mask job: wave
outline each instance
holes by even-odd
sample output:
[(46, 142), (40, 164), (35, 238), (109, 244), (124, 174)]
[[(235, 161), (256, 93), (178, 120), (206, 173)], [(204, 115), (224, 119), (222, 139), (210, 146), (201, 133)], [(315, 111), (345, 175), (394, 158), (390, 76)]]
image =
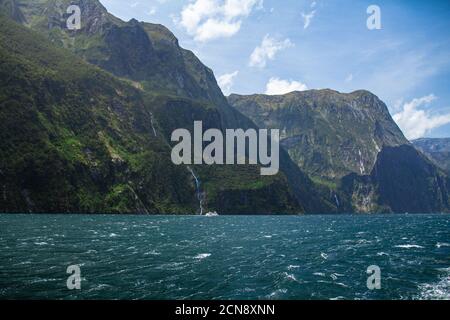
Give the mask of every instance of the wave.
[(324, 277), (327, 276), (323, 273), (319, 272), (316, 272), (312, 274), (316, 276)]
[(289, 270), (298, 269), (301, 267), (297, 265), (289, 265), (287, 268)]
[(40, 246), (48, 245), (48, 243), (46, 242), (36, 242), (33, 244)]
[(286, 279), (291, 280), (297, 282), (298, 282), (297, 278), (292, 274), (290, 274), (286, 272), (283, 273), (283, 274)]
[(194, 257), (194, 259), (202, 260), (207, 258), (211, 256), (211, 254), (209, 253), (203, 253), (205, 254), (200, 254)]
[(418, 245), (407, 244), (405, 245), (398, 245), (394, 247), (399, 248), (408, 249), (415, 248), (422, 249), (425, 247)]
[(268, 299), (277, 299), (281, 296), (287, 293), (289, 291), (286, 289), (278, 289), (267, 296)]
[(441, 271), (446, 271), (447, 273), (446, 275), (441, 277), (439, 281), (435, 283), (419, 285), (420, 294), (414, 299), (425, 300), (450, 300), (450, 268), (445, 269), (441, 269)]
[(144, 255), (149, 255), (158, 256), (162, 254), (156, 251), (157, 250), (154, 250), (144, 253)]

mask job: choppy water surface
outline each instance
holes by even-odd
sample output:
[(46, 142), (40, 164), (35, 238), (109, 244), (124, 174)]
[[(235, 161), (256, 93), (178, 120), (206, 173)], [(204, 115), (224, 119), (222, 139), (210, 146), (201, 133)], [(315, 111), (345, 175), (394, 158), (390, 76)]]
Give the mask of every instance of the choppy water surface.
[[(230, 217), (208, 217), (49, 215), (0, 215), (0, 299), (221, 299), (450, 299), (450, 216), (438, 215), (400, 216), (335, 216), (267, 217), (234, 216)], [(66, 286), (66, 268), (71, 265), (80, 265), (82, 276), (82, 290), (69, 291)], [(378, 264), (382, 272), (382, 289), (374, 291), (367, 290), (367, 267)]]

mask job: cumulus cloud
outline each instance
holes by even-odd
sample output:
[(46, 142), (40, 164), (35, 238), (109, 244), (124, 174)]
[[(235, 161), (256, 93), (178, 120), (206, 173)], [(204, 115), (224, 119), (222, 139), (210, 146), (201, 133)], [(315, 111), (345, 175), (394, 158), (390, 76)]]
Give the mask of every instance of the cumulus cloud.
[(239, 72), (237, 71), (231, 73), (222, 75), (219, 77), (218, 78), (218, 83), (224, 94), (227, 95), (231, 93), (232, 85), (233, 87), (235, 77), (237, 76)]
[(262, 8), (263, 4), (263, 0), (194, 0), (183, 8), (178, 23), (186, 30), (188, 34), (194, 37), (194, 40), (203, 42), (219, 38), (230, 37), (237, 33), (240, 30), (243, 19), (248, 16), (253, 10)]
[(401, 111), (395, 114), (393, 118), (403, 131), (406, 137), (410, 140), (417, 139), (423, 137), (432, 130), (434, 129), (450, 123), (450, 114), (437, 115), (433, 115), (428, 111), (422, 109), (437, 99), (435, 95), (431, 94), (424, 97), (414, 99), (409, 102), (404, 104)]
[(293, 46), (293, 43), (288, 39), (282, 40), (278, 40), (267, 35), (266, 35), (263, 40), (260, 46), (256, 47), (251, 55), (249, 64), (251, 67), (255, 67), (264, 68), (266, 65), (268, 60), (273, 60), (278, 52), (285, 49)]
[(308, 87), (304, 84), (300, 82), (296, 81), (292, 81), (284, 80), (274, 77), (272, 77), (269, 81), (266, 86), (266, 91), (265, 93), (269, 95), (280, 95), (288, 93), (295, 91), (303, 91), (308, 90)]

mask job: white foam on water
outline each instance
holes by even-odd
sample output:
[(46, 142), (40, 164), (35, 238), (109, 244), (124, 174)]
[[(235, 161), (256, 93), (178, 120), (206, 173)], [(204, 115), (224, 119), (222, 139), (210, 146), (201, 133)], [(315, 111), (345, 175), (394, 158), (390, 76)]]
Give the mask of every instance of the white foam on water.
[(271, 299), (275, 299), (281, 295), (286, 294), (288, 290), (286, 289), (279, 289), (275, 291), (268, 295), (268, 298)]
[(328, 255), (325, 253), (321, 253), (321, 257), (325, 260), (329, 259), (328, 258)]
[(284, 272), (283, 275), (284, 275), (286, 279), (291, 280), (297, 282), (298, 282), (298, 281), (294, 275), (292, 274), (290, 274), (286, 272)]
[(209, 253), (203, 253), (205, 254), (200, 254), (194, 257), (194, 259), (202, 260), (207, 258), (211, 256), (211, 254)]
[(420, 291), (419, 295), (415, 297), (415, 299), (424, 300), (450, 300), (450, 268), (445, 269), (440, 269), (440, 271), (444, 271), (446, 274), (440, 278), (439, 282), (428, 284), (422, 284), (418, 286)]
[(317, 273), (313, 273), (313, 275), (323, 277), (327, 276), (325, 274), (320, 272), (315, 272)]
[(345, 300), (345, 297), (341, 296), (337, 296), (339, 297), (330, 298), (331, 301)]
[(349, 286), (343, 283), (339, 282), (335, 283), (340, 286), (345, 288), (349, 288)]
[(40, 246), (48, 245), (48, 243), (46, 242), (36, 242), (33, 244)]
[(446, 247), (450, 247), (450, 244), (448, 243), (437, 243), (436, 246), (437, 248)]
[(409, 249), (416, 248), (423, 249), (424, 247), (419, 245), (407, 244), (405, 245), (398, 245), (394, 247), (398, 248)]
[(157, 256), (162, 254), (154, 250), (144, 253), (144, 255), (150, 255)]
[(287, 268), (289, 270), (298, 269), (301, 267), (297, 265), (289, 265)]
[(247, 288), (241, 289), (237, 289), (237, 293), (238, 292), (246, 293), (253, 292), (257, 291), (253, 288), (245, 287)]

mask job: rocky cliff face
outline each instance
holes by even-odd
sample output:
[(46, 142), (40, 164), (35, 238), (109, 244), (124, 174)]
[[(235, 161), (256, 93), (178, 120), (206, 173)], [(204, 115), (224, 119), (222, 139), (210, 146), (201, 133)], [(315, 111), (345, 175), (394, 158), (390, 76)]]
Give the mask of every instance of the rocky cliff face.
[[(56, 59), (73, 59), (65, 56), (71, 52), (78, 57), (111, 73), (108, 81), (122, 81), (145, 102), (143, 108), (146, 115), (139, 124), (143, 134), (157, 138), (162, 145), (168, 146), (170, 135), (174, 129), (181, 128), (191, 129), (195, 120), (203, 121), (205, 129), (212, 128), (226, 129), (241, 128), (257, 128), (254, 123), (230, 106), (218, 87), (212, 71), (206, 67), (190, 52), (179, 47), (177, 39), (163, 26), (134, 21), (124, 22), (110, 15), (98, 1), (70, 1), (71, 4), (79, 4), (82, 14), (82, 30), (70, 31), (65, 28), (65, 8), (69, 5), (69, 1), (43, 1), (34, 2), (14, 0), (15, 7), (20, 8), (24, 19), (21, 23), (45, 36), (50, 42), (44, 43), (50, 56), (58, 52)], [(258, 167), (210, 167), (200, 166), (192, 168), (201, 183), (201, 190), (196, 190), (196, 183), (192, 177), (189, 185), (179, 189), (181, 198), (196, 199), (198, 194), (202, 194), (204, 209), (228, 213), (288, 213), (323, 212), (330, 206), (321, 199), (313, 184), (282, 150), (280, 175), (272, 177), (260, 177)], [(139, 199), (149, 199), (145, 192), (152, 192), (151, 186), (163, 184), (152, 170), (162, 170), (147, 165), (145, 157), (139, 158), (137, 150), (143, 149), (152, 154), (160, 150), (160, 146), (111, 147), (119, 139), (128, 142), (134, 139), (125, 132), (105, 138), (105, 149), (114, 149), (115, 158), (124, 160), (126, 171), (132, 164), (144, 171), (146, 177), (142, 177), (138, 188), (133, 187)], [(158, 210), (148, 209), (150, 213), (164, 212), (164, 208), (172, 208), (169, 213), (187, 207), (176, 199), (151, 200)], [(123, 188), (118, 190), (114, 183), (104, 188), (113, 193), (116, 201), (122, 203)], [(42, 72), (47, 68), (62, 77), (59, 70), (50, 69), (48, 60), (33, 61)], [(108, 91), (113, 97), (120, 92), (128, 104), (134, 103), (126, 92), (112, 88)], [(113, 112), (124, 113), (124, 102), (114, 102), (109, 105)], [(170, 155), (166, 154), (167, 160), (160, 159), (158, 164), (171, 172)], [(80, 141), (76, 133), (74, 137), (82, 150), (93, 150)], [(34, 44), (31, 34), (25, 39), (15, 38), (10, 40), (19, 43), (23, 40)], [(99, 125), (114, 126), (120, 119), (113, 121), (101, 121)], [(87, 76), (86, 83), (94, 87), (99, 83)], [(163, 185), (177, 190), (177, 185), (167, 180)], [(124, 205), (122, 211), (131, 213), (135, 208)], [(81, 88), (76, 88), (80, 96), (89, 94)], [(118, 151), (129, 152), (127, 161)], [(57, 83), (62, 92), (66, 92), (65, 84)], [(18, 51), (25, 61), (31, 58)], [(76, 107), (71, 104), (64, 104), (68, 110)], [(29, 192), (29, 199), (33, 203), (34, 193)], [(185, 173), (189, 173), (188, 168), (177, 167)], [(165, 191), (160, 190), (158, 194), (164, 198)], [(69, 124), (59, 123), (62, 130)], [(63, 72), (76, 73), (75, 68)], [(104, 194), (95, 199), (102, 202)], [(4, 12), (8, 12), (9, 6), (3, 6)], [(134, 114), (132, 119), (138, 119), (140, 115)], [(10, 39), (4, 38), (6, 48), (6, 44)], [(42, 121), (49, 121), (45, 115)], [(198, 205), (190, 212), (198, 210)], [(18, 27), (9, 24), (11, 29)], [(12, 53), (6, 50), (5, 56)], [(64, 109), (63, 114), (71, 111)], [(56, 208), (46, 209), (53, 212)], [(18, 84), (16, 90), (22, 90)], [(14, 98), (6, 95), (9, 100)], [(10, 68), (14, 68), (13, 61)]]
[(313, 177), (330, 181), (339, 179), (348, 174), (355, 172), (362, 175), (369, 174), (374, 166), (379, 152), (386, 146), (397, 146), (408, 143), (399, 129), (392, 120), (384, 103), (371, 93), (364, 91), (359, 91), (349, 94), (344, 94), (329, 90), (314, 90), (305, 92), (295, 92), (282, 96), (269, 96), (263, 95), (245, 96), (231, 95), (228, 100), (235, 108), (252, 119), (260, 126), (280, 129), (282, 133), (282, 143), (296, 163)]
[(235, 108), (255, 121), (258, 125), (273, 128), (279, 128), (283, 133), (282, 143), (294, 161), (316, 182), (323, 186), (323, 194), (329, 193), (329, 201), (335, 201), (340, 212), (360, 212), (364, 213), (381, 212), (409, 212), (413, 213), (426, 212), (440, 212), (449, 210), (448, 197), (448, 180), (445, 174), (415, 149), (407, 140), (392, 119), (385, 104), (368, 91), (361, 91), (345, 94), (330, 90), (313, 90), (304, 92), (295, 92), (280, 96), (269, 96), (261, 95), (245, 96), (231, 95), (228, 100)]
[(374, 167), (370, 175), (362, 176), (355, 174), (350, 174), (342, 179), (341, 187), (343, 194), (358, 212), (432, 213), (449, 212), (449, 191), (450, 182), (446, 175), (410, 145), (403, 145), (396, 147), (385, 147), (379, 154)]
[(0, 139), (1, 158), (0, 163), (2, 194), (0, 205), (0, 212), (143, 213), (193, 213), (198, 207), (189, 172), (184, 168), (175, 166), (166, 160), (170, 155), (170, 149), (164, 139), (152, 133), (161, 129), (153, 127), (151, 105), (138, 89), (85, 62), (64, 50), (56, 48), (42, 36), (16, 24), (11, 20), (0, 17)]
[[(199, 211), (200, 202), (204, 209), (227, 213), (247, 213), (422, 212), (448, 211), (447, 177), (409, 144), (391, 118), (385, 105), (375, 96), (365, 91), (343, 94), (330, 90), (318, 90), (272, 97), (260, 95), (246, 97), (233, 95), (227, 101), (218, 86), (212, 71), (201, 63), (193, 53), (180, 47), (174, 35), (163, 26), (135, 21), (124, 22), (108, 13), (98, 0), (0, 0), (0, 11), (28, 29), (2, 17), (0, 115), (2, 123), (0, 175), (3, 194), (0, 211), (191, 213)], [(202, 120), (205, 128), (276, 128), (282, 131), (281, 170), (276, 177), (260, 177), (258, 167), (240, 166), (172, 166), (170, 159), (170, 133), (177, 128), (192, 129), (195, 120)], [(82, 29), (75, 31), (65, 29), (68, 4), (80, 5), (82, 15)]]
[(450, 173), (450, 138), (424, 138), (412, 141), (412, 144), (438, 166), (448, 174)]

